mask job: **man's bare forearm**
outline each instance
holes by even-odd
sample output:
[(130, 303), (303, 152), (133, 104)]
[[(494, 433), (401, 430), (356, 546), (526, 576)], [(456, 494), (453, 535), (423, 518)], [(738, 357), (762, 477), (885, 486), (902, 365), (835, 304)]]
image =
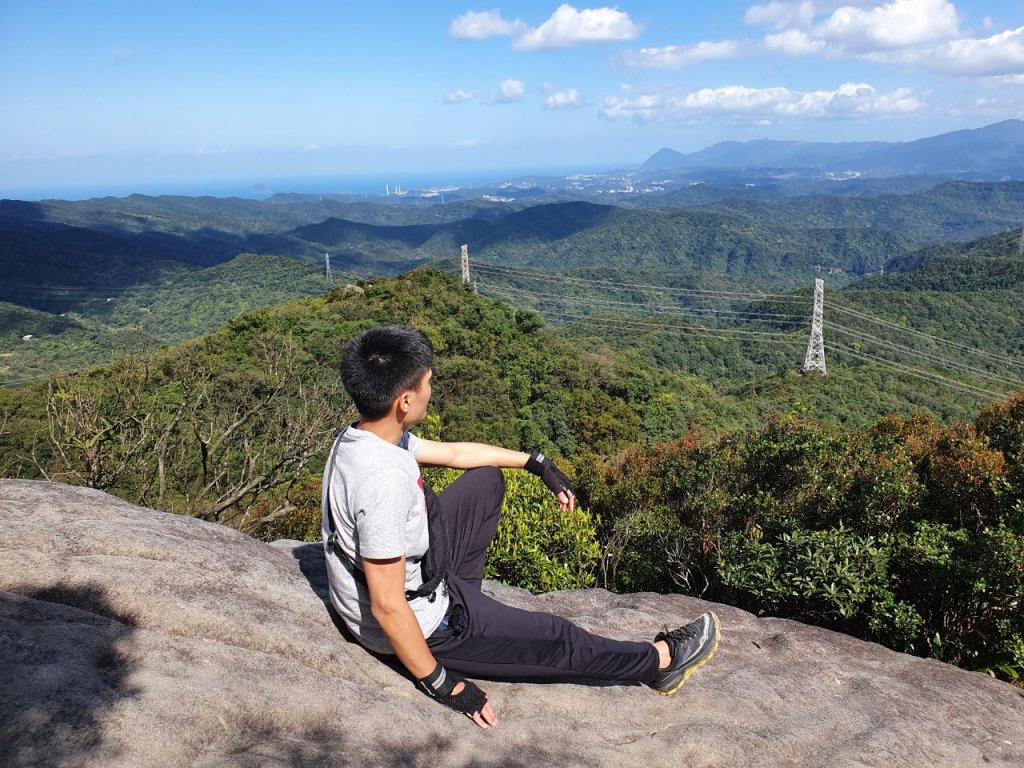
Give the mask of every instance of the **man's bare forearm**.
[(529, 454), (496, 446), (478, 443), (464, 442), (443, 443), (430, 441), (424, 441), (423, 447), (417, 456), (417, 460), (424, 464), (449, 467), (459, 469), (469, 469), (488, 466), (511, 468), (522, 468), (529, 458)]
[(429, 649), (417, 620), (408, 603), (404, 602), (391, 609), (375, 609), (374, 614), (396, 655), (409, 672), (417, 679), (425, 677), (433, 671), (437, 663)]

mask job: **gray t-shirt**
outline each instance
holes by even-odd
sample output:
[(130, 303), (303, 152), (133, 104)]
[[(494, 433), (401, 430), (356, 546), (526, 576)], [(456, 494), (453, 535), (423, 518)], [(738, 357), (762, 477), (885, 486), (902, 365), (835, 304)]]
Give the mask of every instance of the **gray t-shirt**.
[[(415, 456), (422, 442), (409, 432), (403, 439), (404, 448), (390, 443), (370, 432), (349, 426), (338, 436), (324, 472), (322, 508), (322, 535), (324, 540), (331, 602), (348, 627), (365, 647), (378, 653), (394, 653), (371, 610), (368, 590), (355, 579), (347, 566), (326, 542), (329, 535), (328, 514), (333, 513), (342, 549), (358, 564), (361, 558), (386, 559), (404, 555), (406, 567), (405, 590), (414, 590), (422, 584), (420, 560), (427, 551), (429, 543), (426, 505), (419, 468)], [(438, 588), (434, 602), (426, 598), (416, 598), (408, 602), (426, 638), (437, 629), (448, 608), (449, 600), (446, 588)]]

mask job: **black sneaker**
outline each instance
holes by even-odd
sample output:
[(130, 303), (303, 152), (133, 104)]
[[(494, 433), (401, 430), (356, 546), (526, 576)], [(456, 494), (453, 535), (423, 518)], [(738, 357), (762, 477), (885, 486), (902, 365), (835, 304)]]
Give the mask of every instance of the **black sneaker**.
[(707, 612), (688, 625), (668, 632), (659, 633), (655, 638), (655, 642), (662, 640), (667, 641), (672, 659), (666, 668), (658, 670), (657, 677), (647, 684), (661, 695), (669, 696), (675, 693), (686, 681), (692, 672), (711, 659), (718, 646), (720, 635), (719, 618), (712, 612)]

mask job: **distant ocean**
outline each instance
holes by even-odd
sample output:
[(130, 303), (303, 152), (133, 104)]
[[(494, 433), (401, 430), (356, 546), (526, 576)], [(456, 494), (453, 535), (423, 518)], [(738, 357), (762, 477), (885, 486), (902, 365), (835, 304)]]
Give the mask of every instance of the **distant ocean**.
[(460, 171), (410, 172), (397, 172), (319, 177), (254, 178), (225, 181), (207, 181), (158, 183), (88, 184), (17, 189), (0, 188), (0, 197), (25, 200), (59, 199), (68, 200), (81, 200), (98, 197), (124, 197), (132, 194), (231, 197), (261, 200), (279, 193), (338, 194), (380, 196), (390, 193), (448, 187), (462, 188), (495, 183), (525, 176), (564, 176), (576, 173), (595, 172), (591, 169), (551, 167)]

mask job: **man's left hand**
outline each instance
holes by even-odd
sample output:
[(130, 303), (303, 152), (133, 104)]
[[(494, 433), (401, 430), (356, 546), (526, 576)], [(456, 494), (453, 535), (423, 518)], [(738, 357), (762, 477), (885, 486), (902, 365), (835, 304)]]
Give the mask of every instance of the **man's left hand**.
[(556, 495), (561, 511), (572, 511), (575, 507), (575, 496), (571, 488), (569, 480), (565, 474), (558, 469), (552, 461), (539, 450), (534, 450), (524, 467), (528, 471), (540, 477), (546, 486)]

